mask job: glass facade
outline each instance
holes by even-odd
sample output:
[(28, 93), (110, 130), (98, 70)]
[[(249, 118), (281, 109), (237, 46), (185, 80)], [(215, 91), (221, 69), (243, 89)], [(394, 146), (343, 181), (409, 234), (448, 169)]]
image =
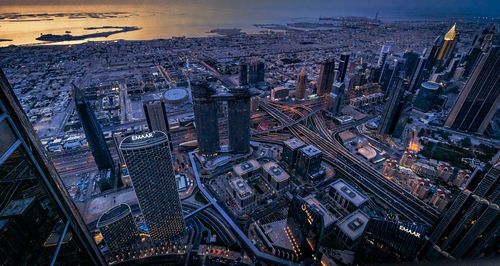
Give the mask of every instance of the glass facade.
[(313, 207), (307, 204), (305, 200), (297, 196), (293, 198), (289, 208), (285, 232), (292, 243), (293, 251), (299, 258), (301, 260), (308, 258), (315, 257), (319, 258), (319, 245), (323, 235), (324, 225), (323, 220), (320, 213)]
[(104, 260), (88, 232), (77, 212), (76, 208), (67, 196), (64, 186), (39, 146), (33, 130), (2, 73), (0, 70), (0, 243), (0, 265), (105, 265)]
[(171, 157), (167, 135), (163, 132), (159, 131), (139, 135), (132, 135), (125, 138), (120, 144), (120, 148), (125, 158), (135, 192), (149, 232), (151, 239), (157, 242), (168, 241), (180, 235), (186, 229), (176, 182), (174, 169), (171, 161)]

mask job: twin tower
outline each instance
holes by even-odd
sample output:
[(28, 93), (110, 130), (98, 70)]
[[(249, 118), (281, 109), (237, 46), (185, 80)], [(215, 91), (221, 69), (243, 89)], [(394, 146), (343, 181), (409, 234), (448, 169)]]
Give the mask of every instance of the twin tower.
[(244, 154), (249, 152), (250, 148), (250, 102), (251, 94), (248, 86), (243, 86), (231, 88), (228, 92), (223, 92), (217, 93), (215, 89), (209, 85), (205, 79), (201, 78), (196, 78), (191, 83), (197, 138), (200, 153), (207, 156), (213, 156), (220, 152), (220, 149), (218, 111), (220, 102), (227, 102), (228, 134), (230, 152), (237, 154)]

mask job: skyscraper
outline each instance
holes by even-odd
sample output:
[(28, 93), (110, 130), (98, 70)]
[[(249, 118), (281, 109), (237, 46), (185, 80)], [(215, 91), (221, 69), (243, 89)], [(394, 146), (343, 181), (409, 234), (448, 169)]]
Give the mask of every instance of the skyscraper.
[[(106, 265), (104, 258), (97, 247), (76, 207), (65, 189), (65, 185), (58, 175), (53, 165), (49, 160), (20, 104), (2, 71), (0, 70), (0, 239), (0, 265)], [(61, 248), (54, 249), (60, 243)]]
[(169, 135), (169, 127), (165, 104), (163, 101), (157, 100), (159, 101), (148, 101), (143, 103), (143, 106), (145, 115), (149, 130), (152, 131), (161, 131)]
[(288, 216), (285, 231), (292, 244), (293, 252), (299, 259), (301, 261), (307, 258), (319, 257), (320, 242), (323, 236), (324, 222), (320, 212), (310, 205), (302, 198), (296, 195), (292, 200), (288, 212)]
[(318, 78), (317, 85), (316, 94), (323, 96), (328, 94), (331, 92), (332, 86), (334, 79), (335, 64), (333, 59), (329, 59), (324, 62), (321, 65), (320, 73)]
[(323, 168), (321, 164), (322, 160), (323, 154), (318, 148), (312, 145), (307, 146), (303, 147), (298, 151), (296, 161), (296, 171), (301, 175), (308, 178), (314, 179), (318, 178), (323, 177), (325, 173)]
[(242, 60), (241, 60), (239, 64), (239, 84), (240, 86), (244, 86), (248, 85), (248, 66), (246, 62)]
[(388, 54), (390, 53), (391, 47), (390, 45), (383, 45), (380, 52), (378, 60), (377, 65), (379, 68), (382, 68), (386, 61)]
[(96, 226), (102, 234), (107, 245), (112, 252), (126, 251), (132, 246), (140, 243), (139, 231), (137, 229), (132, 215), (130, 206), (126, 204), (120, 204), (110, 209), (103, 214), (102, 214), (97, 223)]
[(169, 140), (171, 152), (173, 148), (171, 141), (170, 126), (169, 128), (168, 118), (164, 101), (160, 100), (154, 101), (147, 101), (143, 103), (143, 107), (149, 130), (152, 131), (161, 131), (167, 134)]
[(212, 97), (215, 93), (215, 90), (211, 88), (205, 80), (199, 79), (191, 81), (193, 100), (193, 107), (195, 118), (197, 138), (200, 153), (204, 155), (212, 155), (217, 154), (220, 148), (219, 139), (219, 130), (217, 116), (217, 101)]
[(181, 204), (179, 198), (175, 174), (171, 160), (168, 138), (164, 132), (159, 131), (155, 131), (139, 135), (133, 135), (125, 138), (119, 146), (125, 158), (135, 192), (142, 212), (151, 237), (154, 241), (166, 241), (182, 233), (185, 227)]
[(359, 261), (367, 263), (398, 263), (415, 261), (420, 250), (423, 246), (426, 240), (426, 235), (428, 230), (427, 226), (403, 221), (390, 220), (379, 218), (371, 218), (368, 223), (364, 231), (361, 245), (356, 254), (356, 257)]
[[(73, 84), (73, 94), (76, 110), (83, 129), (92, 154), (99, 171), (110, 170), (112, 178), (116, 178), (115, 171), (116, 166), (109, 150), (100, 125), (90, 104), (85, 98), (84, 93), (76, 86)], [(115, 180), (110, 180), (111, 184), (115, 184)]]
[(329, 96), (327, 100), (327, 108), (333, 115), (337, 115), (339, 114), (342, 107), (343, 102), (344, 98), (344, 93), (345, 87), (344, 83), (335, 82), (333, 85), (333, 91)]
[(406, 75), (404, 78), (410, 81), (412, 80), (416, 72), (418, 64), (419, 64), (419, 59), (420, 55), (418, 53), (411, 51), (406, 51), (403, 56), (404, 62), (403, 70), (405, 71)]
[(495, 30), (494, 26), (492, 26), (484, 29), (480, 35), (475, 37), (474, 45), (470, 50), (466, 56), (466, 63), (464, 72), (463, 76), (468, 78), (479, 60), (483, 51), (488, 51), (486, 50), (490, 48), (494, 34)]
[[(499, 207), (500, 201), (500, 164), (498, 161), (482, 178), (475, 188), (468, 188), (460, 191), (449, 207), (442, 215), (441, 219), (435, 227), (430, 237), (431, 246), (428, 249), (425, 256), (430, 260), (437, 260), (445, 258), (453, 258), (457, 259), (466, 258), (476, 258), (496, 254), (495, 240), (497, 242), (500, 229), (498, 221), (500, 211)], [(473, 189), (472, 192), (468, 189)]]
[(384, 111), (381, 118), (378, 130), (378, 134), (392, 134), (393, 131), (399, 119), (399, 116), (401, 112), (402, 106), (402, 101), (404, 94), (405, 90), (403, 84), (403, 79), (397, 76), (392, 84), (392, 90), (391, 88), (392, 93), (387, 101), (385, 105)]
[(415, 70), (414, 74), (413, 74), (409, 84), (409, 90), (410, 92), (414, 92), (417, 90), (421, 83), (424, 78), (426, 78), (428, 72), (425, 68), (426, 62), (427, 64), (427, 58), (423, 55), (425, 55), (426, 51), (424, 51), (422, 56), (419, 57), (416, 69)]
[(435, 39), (432, 47), (427, 58), (427, 61), (425, 66), (425, 70), (426, 70), (430, 73), (431, 73), (435, 65), (438, 51), (440, 48), (443, 41), (442, 36), (437, 36)]
[(231, 99), (228, 99), (228, 123), (229, 145), (232, 152), (239, 154), (244, 154), (248, 152), (250, 147), (250, 95), (248, 87), (234, 87), (229, 90), (232, 95)]
[(392, 95), (393, 84), (398, 77), (404, 78), (404, 74), (402, 77), (402, 73), (400, 73), (403, 69), (404, 64), (404, 60), (398, 59), (393, 59), (391, 62), (387, 61), (384, 66), (381, 73), (379, 82), (382, 86), (385, 91), (385, 96), (386, 98)]
[(305, 71), (305, 69), (301, 69), (297, 76), (296, 83), (295, 98), (298, 99), (304, 99), (305, 97), (306, 89), (307, 75)]
[(500, 35), (496, 35), (496, 40), (495, 44), (488, 52), (483, 54), (461, 92), (457, 101), (451, 110), (444, 125), (446, 126), (455, 129), (483, 134), (491, 121), (500, 104)]
[(259, 59), (255, 58), (252, 58), (248, 64), (248, 77), (247, 84), (251, 85), (255, 85), (259, 83), (264, 81), (265, 75), (265, 65), (263, 61)]
[(339, 73), (337, 77), (337, 82), (342, 83), (344, 82), (347, 70), (348, 65), (349, 63), (349, 59), (350, 55), (347, 53), (342, 53), (340, 56), (339, 64), (338, 69)]
[(443, 39), (443, 41), (438, 51), (437, 50), (435, 65), (438, 69), (438, 70), (443, 67), (446, 67), (450, 60), (453, 56), (453, 52), (455, 48), (458, 36), (456, 28), (456, 24), (455, 23), (445, 35)]
[(281, 156), (282, 160), (289, 168), (293, 168), (295, 166), (299, 149), (305, 146), (305, 143), (300, 140), (296, 138), (292, 138), (283, 142), (283, 150)]

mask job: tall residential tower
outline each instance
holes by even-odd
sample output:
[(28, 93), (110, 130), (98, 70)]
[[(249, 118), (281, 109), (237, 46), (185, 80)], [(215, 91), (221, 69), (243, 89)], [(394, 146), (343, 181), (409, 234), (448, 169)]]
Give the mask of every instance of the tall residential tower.
[(500, 104), (500, 41), (499, 43), (500, 35), (496, 35), (496, 43), (488, 52), (483, 54), (461, 92), (457, 101), (450, 112), (444, 126), (455, 129), (483, 134), (491, 121)]
[(120, 143), (120, 148), (125, 158), (135, 192), (147, 226), (152, 239), (156, 241), (165, 241), (169, 240), (183, 232), (185, 228), (185, 224), (178, 192), (174, 169), (171, 160), (168, 138), (164, 132), (158, 131), (154, 131), (145, 134), (128, 136)]

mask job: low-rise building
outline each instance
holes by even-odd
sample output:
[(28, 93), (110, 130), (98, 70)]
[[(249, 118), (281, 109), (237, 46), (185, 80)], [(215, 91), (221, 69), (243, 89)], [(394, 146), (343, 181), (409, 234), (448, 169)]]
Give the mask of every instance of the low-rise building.
[(243, 178), (238, 177), (236, 178), (231, 180), (230, 182), (230, 186), (232, 191), (232, 195), (237, 203), (239, 208), (243, 210), (248, 208), (254, 206), (256, 197), (254, 192), (253, 190)]
[(271, 161), (266, 163), (262, 165), (263, 172), (263, 176), (275, 190), (280, 191), (282, 191), (288, 188), (290, 175), (276, 163)]
[(352, 212), (360, 208), (368, 201), (368, 197), (343, 180), (344, 179), (338, 179), (330, 184), (329, 197), (332, 201), (343, 208), (348, 212)]
[(233, 170), (237, 176), (247, 179), (259, 173), (261, 172), (259, 171), (261, 167), (260, 163), (255, 160), (252, 159), (233, 166)]
[(369, 218), (364, 212), (358, 210), (345, 217), (337, 223), (337, 227), (338, 231), (337, 230), (338, 237), (343, 244), (346, 249), (350, 250), (354, 250), (359, 243), (363, 234), (364, 230), (367, 225)]

